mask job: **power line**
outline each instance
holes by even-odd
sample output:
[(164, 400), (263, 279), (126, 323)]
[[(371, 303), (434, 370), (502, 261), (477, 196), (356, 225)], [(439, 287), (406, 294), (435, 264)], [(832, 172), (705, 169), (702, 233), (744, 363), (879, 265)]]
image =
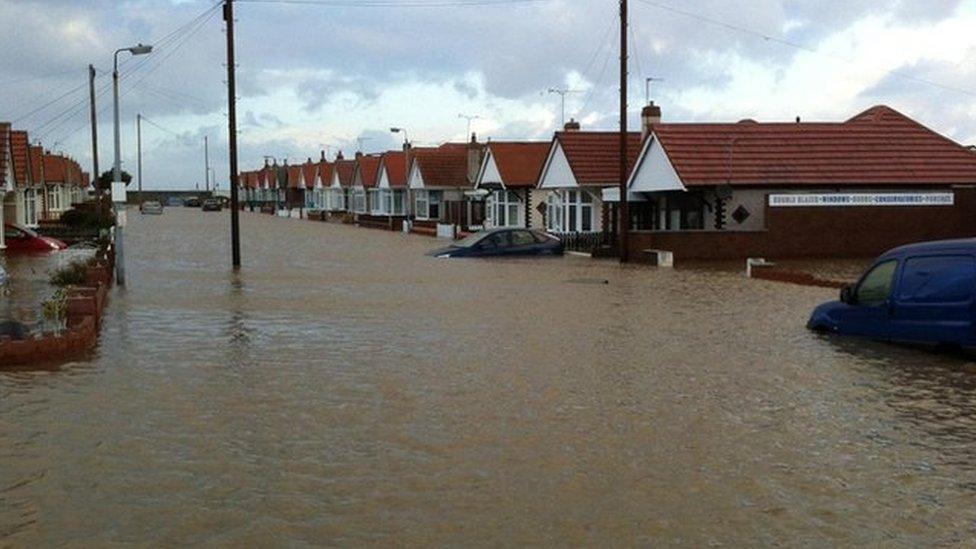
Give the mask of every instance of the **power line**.
[[(636, 0), (646, 5), (665, 11), (694, 19), (727, 29), (761, 38), (766, 41), (773, 42), (800, 50), (831, 58), (851, 64), (857, 63), (854, 59), (828, 54), (809, 46), (774, 36), (752, 29), (729, 23), (697, 13), (692, 12), (651, 0)], [(894, 68), (883, 73), (939, 88), (945, 90), (976, 97), (976, 92), (969, 90), (943, 84), (930, 80), (914, 76)]]

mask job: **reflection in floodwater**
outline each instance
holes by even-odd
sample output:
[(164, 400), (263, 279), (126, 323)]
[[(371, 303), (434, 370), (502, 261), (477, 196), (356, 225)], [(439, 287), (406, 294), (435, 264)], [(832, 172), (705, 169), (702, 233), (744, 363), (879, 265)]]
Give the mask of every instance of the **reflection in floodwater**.
[[(436, 260), (422, 255), (437, 242), (421, 237), (250, 214), (242, 216), (245, 266), (238, 275), (228, 269), (227, 214), (172, 208), (162, 216), (132, 216), (128, 240), (128, 288), (112, 291), (100, 345), (93, 359), (49, 371), (0, 371), (0, 545), (46, 545), (83, 540), (85, 544), (306, 544), (657, 545), (921, 545), (965, 543), (976, 533), (976, 427), (973, 416), (974, 367), (962, 357), (811, 334), (803, 327), (810, 309), (836, 291), (743, 279), (738, 266), (661, 270), (567, 257), (559, 260)], [(856, 274), (858, 266), (824, 266), (824, 270)]]

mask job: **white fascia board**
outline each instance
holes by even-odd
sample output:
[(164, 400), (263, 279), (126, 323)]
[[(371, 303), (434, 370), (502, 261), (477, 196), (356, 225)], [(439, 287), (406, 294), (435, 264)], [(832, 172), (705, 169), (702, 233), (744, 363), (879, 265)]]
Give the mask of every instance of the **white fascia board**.
[(538, 188), (543, 189), (556, 189), (575, 188), (579, 187), (578, 183), (559, 141), (555, 140), (552, 145), (539, 181)]
[(408, 187), (411, 189), (424, 189), (425, 185), (419, 164), (415, 160), (411, 166), (411, 167), (408, 179)]
[(474, 187), (479, 189), (482, 184), (499, 184), (504, 190), (506, 186), (502, 178), (493, 154), (489, 146), (488, 151), (482, 163), (477, 180)]
[(653, 132), (645, 142), (628, 182), (629, 193), (673, 191), (687, 191), (675, 170), (666, 152)]

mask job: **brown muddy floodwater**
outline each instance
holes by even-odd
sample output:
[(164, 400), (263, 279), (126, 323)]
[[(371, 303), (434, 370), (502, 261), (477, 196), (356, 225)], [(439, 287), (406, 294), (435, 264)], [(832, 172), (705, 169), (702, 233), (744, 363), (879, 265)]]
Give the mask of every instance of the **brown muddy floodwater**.
[(100, 346), (93, 359), (53, 369), (0, 370), (0, 546), (145, 544), (288, 545), (587, 545), (592, 546), (893, 545), (972, 544), (976, 536), (976, 370), (962, 358), (903, 348), (816, 336), (803, 329), (809, 310), (836, 291), (749, 280), (723, 269), (656, 270), (572, 257), (550, 260), (437, 260), (422, 255), (438, 243), (428, 238), (246, 213), (242, 216), (245, 266), (239, 277), (229, 273), (228, 214), (170, 209), (161, 217), (132, 216), (127, 241), (129, 286), (112, 292)]

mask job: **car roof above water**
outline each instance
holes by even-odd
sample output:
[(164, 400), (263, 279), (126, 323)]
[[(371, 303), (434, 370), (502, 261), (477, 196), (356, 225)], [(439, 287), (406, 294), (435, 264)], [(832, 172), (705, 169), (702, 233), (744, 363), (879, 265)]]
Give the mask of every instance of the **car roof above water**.
[(976, 254), (976, 238), (969, 238), (967, 239), (958, 239), (934, 241), (923, 242), (905, 245), (889, 250), (878, 259), (883, 259), (898, 258), (907, 256), (937, 253), (953, 253)]

